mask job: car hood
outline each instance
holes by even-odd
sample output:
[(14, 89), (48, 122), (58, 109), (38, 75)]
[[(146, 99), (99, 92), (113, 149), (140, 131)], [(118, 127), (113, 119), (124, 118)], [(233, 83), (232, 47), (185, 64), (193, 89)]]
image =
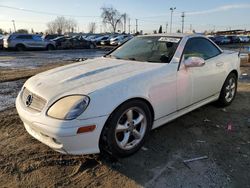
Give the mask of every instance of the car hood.
[(26, 87), (32, 92), (46, 99), (49, 99), (63, 95), (76, 94), (83, 94), (87, 95), (109, 85), (131, 77), (158, 68), (159, 66), (163, 66), (163, 64), (146, 63), (133, 61), (120, 60), (108, 58), (95, 58), (97, 59), (88, 60), (81, 62), (53, 69), (39, 74), (31, 78), (25, 83), (24, 87)]

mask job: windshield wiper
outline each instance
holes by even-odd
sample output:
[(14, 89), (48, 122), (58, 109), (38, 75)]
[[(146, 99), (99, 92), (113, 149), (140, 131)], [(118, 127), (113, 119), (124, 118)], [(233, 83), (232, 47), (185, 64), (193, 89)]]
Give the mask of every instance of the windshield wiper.
[(134, 58), (128, 58), (128, 60), (136, 61), (136, 59)]
[(116, 59), (122, 59), (113, 55), (110, 54), (108, 55), (103, 56), (106, 57)]

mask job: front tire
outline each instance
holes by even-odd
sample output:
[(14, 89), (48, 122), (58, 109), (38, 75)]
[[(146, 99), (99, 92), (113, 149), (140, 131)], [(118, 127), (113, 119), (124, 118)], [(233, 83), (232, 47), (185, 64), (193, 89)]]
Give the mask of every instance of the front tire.
[(237, 77), (234, 73), (230, 73), (225, 82), (221, 90), (220, 96), (218, 100), (218, 104), (223, 107), (230, 105), (234, 99), (236, 95), (237, 89)]
[(16, 46), (16, 50), (20, 52), (27, 50), (26, 49), (24, 45), (23, 44), (19, 44)]
[(150, 110), (146, 103), (142, 101), (138, 100), (133, 100), (123, 104), (116, 109), (111, 115), (105, 125), (101, 135), (100, 142), (100, 148), (101, 152), (106, 152), (110, 154), (115, 157), (126, 157), (133, 154), (141, 148), (152, 127), (152, 115)]

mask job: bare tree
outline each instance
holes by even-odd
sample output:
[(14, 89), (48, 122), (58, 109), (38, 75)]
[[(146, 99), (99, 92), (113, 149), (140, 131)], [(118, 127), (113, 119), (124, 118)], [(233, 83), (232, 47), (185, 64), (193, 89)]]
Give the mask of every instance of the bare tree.
[(101, 16), (103, 20), (104, 25), (105, 24), (109, 24), (111, 27), (113, 32), (116, 32), (117, 26), (122, 24), (122, 18), (123, 18), (125, 14), (121, 14), (119, 11), (112, 7), (103, 7), (101, 8), (102, 12)]
[(67, 19), (67, 30), (68, 32), (72, 32), (73, 33), (74, 32), (76, 27), (77, 27), (77, 24), (75, 20), (73, 19)]
[(91, 22), (90, 24), (89, 22), (89, 33), (95, 33), (97, 27), (95, 22)]
[(67, 32), (74, 32), (74, 29), (77, 25), (76, 21), (73, 19), (66, 19), (65, 17), (61, 16), (62, 17), (57, 17), (55, 20), (48, 23), (47, 24), (47, 28), (48, 26), (47, 32), (52, 34), (54, 33), (63, 34)]
[(51, 34), (55, 34), (57, 31), (57, 26), (53, 23), (55, 22), (50, 22), (46, 24), (48, 25), (47, 26), (48, 30), (47, 28), (47, 33)]

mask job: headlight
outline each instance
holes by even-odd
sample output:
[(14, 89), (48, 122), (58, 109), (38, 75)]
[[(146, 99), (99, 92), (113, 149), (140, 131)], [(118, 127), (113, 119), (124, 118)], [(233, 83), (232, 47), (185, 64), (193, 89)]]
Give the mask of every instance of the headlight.
[(47, 115), (54, 118), (58, 119), (67, 120), (71, 120), (76, 118), (84, 112), (88, 105), (90, 100), (88, 96), (77, 95), (73, 95), (71, 96), (67, 96), (62, 98), (57, 101), (51, 106), (47, 112)]

